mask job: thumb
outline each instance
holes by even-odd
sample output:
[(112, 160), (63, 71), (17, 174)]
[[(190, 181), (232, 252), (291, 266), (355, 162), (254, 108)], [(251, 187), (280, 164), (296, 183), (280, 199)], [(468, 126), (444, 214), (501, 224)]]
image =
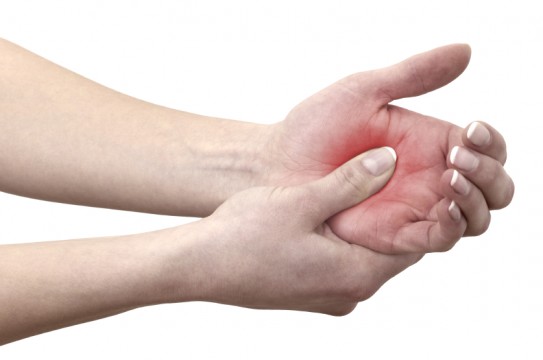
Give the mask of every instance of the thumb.
[(341, 211), (351, 207), (361, 202), (377, 192), (386, 184), (391, 177), (395, 169), (396, 155), (395, 151), (389, 147), (381, 148), (370, 150), (352, 159), (335, 170), (326, 176), (320, 179), (302, 186), (306, 188), (310, 195), (315, 199), (311, 203), (316, 205), (315, 213), (316, 215), (315, 221), (319, 224)]
[(355, 83), (360, 85), (359, 91), (376, 99), (383, 105), (400, 98), (418, 96), (442, 87), (457, 78), (466, 68), (470, 60), (471, 50), (467, 44), (453, 44), (428, 51), (414, 56), (392, 66), (371, 72), (355, 74)]

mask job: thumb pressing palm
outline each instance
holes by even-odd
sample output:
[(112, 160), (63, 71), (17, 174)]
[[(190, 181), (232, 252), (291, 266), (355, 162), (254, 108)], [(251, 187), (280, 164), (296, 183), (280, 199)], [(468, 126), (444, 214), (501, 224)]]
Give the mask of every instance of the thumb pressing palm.
[(272, 308), (305, 310), (339, 315), (350, 312), (358, 302), (368, 298), (387, 280), (419, 259), (421, 255), (404, 255), (398, 256), (379, 254), (365, 248), (345, 242), (331, 231), (326, 222), (330, 217), (367, 199), (382, 189), (394, 172), (395, 154), (391, 148), (381, 148), (369, 151), (347, 162), (323, 178), (302, 185), (286, 187), (263, 187), (250, 189), (237, 194), (224, 203), (215, 213), (205, 220), (213, 224), (207, 228), (216, 230), (213, 242), (206, 244), (206, 258), (221, 259), (210, 266), (208, 279), (221, 290), (218, 297), (212, 297), (208, 300), (256, 308)]

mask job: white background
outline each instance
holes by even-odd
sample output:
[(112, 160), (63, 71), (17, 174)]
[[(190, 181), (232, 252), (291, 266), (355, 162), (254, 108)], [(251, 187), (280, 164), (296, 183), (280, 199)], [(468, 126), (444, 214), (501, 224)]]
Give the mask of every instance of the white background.
[[(506, 136), (509, 149), (508, 169), (518, 189), (511, 207), (494, 214), (490, 231), (477, 238), (466, 238), (448, 253), (430, 255), (394, 279), (347, 317), (336, 318), (315, 314), (275, 311), (256, 311), (205, 303), (177, 304), (147, 308), (27, 339), (0, 348), (0, 359), (109, 359), (120, 358), (143, 359), (277, 359), (331, 358), (336, 359), (488, 359), (493, 358), (542, 359), (543, 320), (541, 200), (541, 106), (543, 18), (534, 1), (362, 1), (127, 1), (0, 1), (0, 35), (51, 60), (117, 90), (156, 103), (198, 113), (264, 123), (280, 121), (292, 106), (322, 87), (350, 73), (388, 65), (416, 53), (453, 42), (468, 42), (474, 50), (469, 69), (454, 84), (423, 97), (400, 101), (402, 106), (461, 125), (480, 119), (490, 122)], [(48, 203), (0, 193), (0, 241), (10, 243), (133, 233), (181, 224), (191, 220)]]

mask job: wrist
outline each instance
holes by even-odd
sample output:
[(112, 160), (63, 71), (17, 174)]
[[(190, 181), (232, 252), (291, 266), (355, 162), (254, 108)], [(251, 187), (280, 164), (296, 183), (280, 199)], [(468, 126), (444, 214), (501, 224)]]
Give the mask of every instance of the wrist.
[(160, 248), (160, 255), (156, 265), (159, 270), (161, 280), (160, 285), (160, 300), (156, 303), (174, 303), (194, 301), (214, 301), (217, 290), (217, 277), (212, 273), (218, 259), (212, 247), (215, 239), (213, 233), (214, 225), (209, 217), (197, 221), (167, 230), (168, 232), (166, 240)]
[(179, 199), (184, 199), (183, 209), (172, 212), (177, 214), (203, 217), (209, 215), (221, 204), (233, 194), (251, 187), (266, 184), (271, 162), (267, 149), (272, 135), (272, 126), (231, 120), (220, 119), (185, 113), (179, 113), (176, 133), (175, 131), (177, 160), (174, 164), (174, 177), (169, 181), (178, 184)]

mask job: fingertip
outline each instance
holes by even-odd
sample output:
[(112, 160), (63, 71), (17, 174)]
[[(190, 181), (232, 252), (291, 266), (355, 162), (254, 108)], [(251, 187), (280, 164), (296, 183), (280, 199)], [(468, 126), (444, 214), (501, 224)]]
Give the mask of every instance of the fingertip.
[(487, 123), (483, 121), (476, 121), (469, 124), (463, 131), (462, 138), (462, 142), (464, 146), (472, 149), (480, 153), (491, 157), (498, 161), (503, 165), (507, 158), (507, 152), (505, 139), (503, 137), (499, 132)]
[(386, 146), (386, 147), (383, 148), (386, 149), (390, 153), (393, 158), (394, 162), (398, 161), (397, 160), (397, 155), (394, 149), (391, 147)]
[(477, 147), (484, 147), (491, 143), (491, 135), (488, 129), (480, 122), (477, 121), (472, 123), (467, 127), (467, 131), (466, 135), (468, 140)]
[(449, 45), (446, 45), (437, 49), (442, 49), (442, 51), (446, 51), (452, 60), (456, 62), (459, 65), (459, 69), (462, 73), (466, 69), (470, 61), (472, 53), (472, 49), (470, 45), (466, 43), (454, 43)]
[(455, 192), (456, 193), (461, 196), (467, 196), (470, 191), (470, 185), (466, 178), (462, 175), (456, 170), (453, 170), (453, 172), (449, 185)]
[(462, 218), (461, 210), (460, 209), (456, 203), (455, 201), (451, 201), (449, 206), (448, 207), (448, 212), (451, 219), (455, 222), (460, 222)]
[(387, 104), (391, 101), (402, 98), (417, 96), (433, 91), (448, 84), (461, 75), (468, 65), (471, 57), (471, 48), (465, 44), (452, 44), (433, 49), (410, 57), (395, 65), (372, 72), (373, 75), (364, 87), (368, 94), (372, 94), (381, 105)]
[(395, 152), (393, 148), (387, 147), (381, 147), (383, 148), (374, 149), (367, 152), (363, 154), (360, 161), (365, 170), (370, 174), (376, 177), (383, 175), (394, 168), (396, 161), (397, 157)]
[(315, 213), (319, 214), (314, 221), (322, 221), (327, 219), (339, 212), (358, 204), (381, 190), (391, 178), (395, 168), (396, 154), (392, 148), (384, 147), (370, 150), (348, 161), (323, 178), (314, 181), (300, 186), (311, 194), (318, 194), (318, 196), (311, 196), (318, 199), (317, 203), (314, 207), (320, 209)]
[(467, 43), (459, 43), (458, 46), (461, 47), (465, 57), (466, 57), (467, 61), (465, 62), (469, 62), (471, 58), (472, 53), (472, 49), (470, 45)]
[(462, 237), (467, 226), (467, 222), (464, 218), (459, 206), (456, 202), (446, 198), (443, 199), (439, 205), (438, 214), (438, 223), (434, 229), (435, 231), (431, 236), (432, 251), (437, 252), (442, 252), (450, 250), (459, 240)]
[(472, 53), (472, 49), (470, 45), (467, 43), (462, 43), (461, 45), (465, 47), (468, 56), (471, 57)]
[(451, 151), (449, 157), (449, 161), (451, 165), (460, 170), (464, 172), (469, 173), (474, 171), (478, 169), (480, 162), (478, 155), (474, 151), (470, 150), (466, 147), (460, 146), (454, 146)]

